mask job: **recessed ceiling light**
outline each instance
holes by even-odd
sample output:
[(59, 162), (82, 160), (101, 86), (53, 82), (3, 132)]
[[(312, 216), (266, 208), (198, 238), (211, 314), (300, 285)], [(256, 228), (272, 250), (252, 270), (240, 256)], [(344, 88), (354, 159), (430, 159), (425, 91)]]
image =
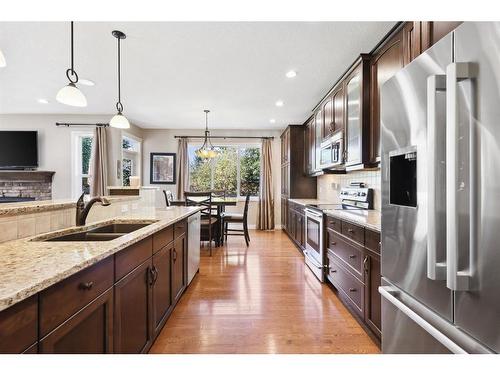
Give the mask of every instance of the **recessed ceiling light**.
[(284, 104), (285, 103), (281, 100), (277, 100), (279, 101), (276, 101), (275, 105), (278, 107), (282, 107)]
[(86, 79), (79, 79), (78, 81), (81, 85), (90, 86), (95, 86), (95, 83), (93, 81)]
[(287, 72), (286, 75), (287, 78), (292, 78), (296, 77), (297, 73), (295, 72), (297, 71), (291, 70)]
[(276, 123), (276, 120), (275, 119), (271, 119), (268, 121), (272, 124)]
[(48, 104), (49, 102), (47, 99), (41, 98), (37, 100), (38, 103), (43, 104)]

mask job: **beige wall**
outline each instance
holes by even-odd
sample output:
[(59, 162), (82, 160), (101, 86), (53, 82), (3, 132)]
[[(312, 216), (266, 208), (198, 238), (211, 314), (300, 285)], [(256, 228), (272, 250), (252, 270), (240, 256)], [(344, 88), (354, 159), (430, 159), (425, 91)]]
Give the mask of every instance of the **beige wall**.
[[(161, 129), (143, 129), (143, 164), (142, 183), (146, 186), (150, 186), (149, 180), (150, 172), (150, 152), (172, 152), (177, 153), (178, 143), (178, 139), (173, 138), (175, 135), (198, 136), (203, 135), (203, 130)], [(233, 129), (231, 130), (214, 130), (210, 133), (214, 136), (274, 136), (273, 147), (273, 177), (275, 208), (275, 223), (278, 228), (280, 221), (280, 169), (280, 131), (247, 130)], [(164, 207), (164, 200), (161, 189), (171, 190), (176, 195), (177, 188), (176, 185), (153, 185), (161, 187), (157, 197), (157, 207)], [(254, 227), (257, 223), (257, 201), (251, 201), (249, 209), (249, 226)], [(252, 142), (260, 143), (259, 140), (229, 140), (220, 140), (226, 144)], [(243, 209), (243, 202), (240, 202), (237, 207), (231, 207), (227, 210), (241, 212)]]
[[(71, 153), (71, 132), (93, 129), (90, 127), (83, 127), (71, 128), (54, 126), (56, 122), (108, 122), (111, 116), (105, 115), (55, 115), (35, 114), (25, 115), (0, 115), (0, 130), (37, 130), (39, 139), (39, 169), (55, 171), (53, 182), (53, 199), (62, 199), (71, 198)], [(121, 158), (121, 130), (108, 128), (109, 153), (108, 158), (108, 181), (111, 186), (121, 182), (116, 179), (116, 170), (117, 160)], [(142, 138), (142, 129), (132, 126), (126, 132)]]
[(327, 175), (319, 176), (317, 182), (317, 195), (318, 199), (323, 200), (330, 201), (334, 203), (340, 203), (339, 193), (341, 188), (347, 186), (352, 182), (363, 182), (370, 188), (374, 189), (374, 209), (381, 211), (381, 179), (380, 170), (374, 170), (372, 171), (356, 171), (341, 175)]

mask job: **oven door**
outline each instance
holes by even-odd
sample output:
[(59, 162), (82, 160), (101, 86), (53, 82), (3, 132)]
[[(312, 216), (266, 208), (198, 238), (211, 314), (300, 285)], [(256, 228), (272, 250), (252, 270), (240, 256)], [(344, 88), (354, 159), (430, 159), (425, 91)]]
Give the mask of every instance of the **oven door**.
[(306, 208), (305, 211), (306, 214), (305, 219), (306, 244), (304, 252), (305, 257), (305, 261), (309, 268), (310, 268), (320, 281), (324, 282), (324, 267), (323, 244), (323, 214)]

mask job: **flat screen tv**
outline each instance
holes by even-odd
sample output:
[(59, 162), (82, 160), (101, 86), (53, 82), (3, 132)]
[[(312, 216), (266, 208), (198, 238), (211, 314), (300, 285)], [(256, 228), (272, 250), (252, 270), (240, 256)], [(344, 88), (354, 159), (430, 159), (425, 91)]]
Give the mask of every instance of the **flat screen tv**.
[(38, 152), (37, 131), (0, 131), (0, 169), (33, 169), (38, 167)]

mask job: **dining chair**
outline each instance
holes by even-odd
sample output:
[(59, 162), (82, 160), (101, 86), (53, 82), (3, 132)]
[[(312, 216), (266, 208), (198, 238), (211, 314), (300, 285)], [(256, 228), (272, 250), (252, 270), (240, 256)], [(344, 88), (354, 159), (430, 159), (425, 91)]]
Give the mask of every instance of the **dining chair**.
[[(243, 214), (237, 213), (223, 213), (222, 216), (224, 231), (225, 242), (227, 239), (227, 235), (235, 235), (244, 236), (245, 238), (246, 245), (249, 246), (250, 239), (248, 229), (248, 210), (249, 206), (250, 194), (246, 196)], [(229, 228), (229, 224), (237, 224), (242, 223), (242, 229), (237, 229)]]
[(173, 196), (173, 195), (171, 191), (163, 190), (163, 192), (165, 199), (166, 206), (168, 207), (172, 206)]
[(188, 192), (184, 192), (186, 206), (198, 206), (202, 207), (201, 212), (201, 219), (200, 223), (201, 229), (201, 236), (200, 241), (209, 241), (209, 248), (210, 256), (212, 256), (212, 241), (217, 239), (217, 229), (219, 225), (219, 219), (213, 215), (212, 208), (212, 196), (211, 192)]

